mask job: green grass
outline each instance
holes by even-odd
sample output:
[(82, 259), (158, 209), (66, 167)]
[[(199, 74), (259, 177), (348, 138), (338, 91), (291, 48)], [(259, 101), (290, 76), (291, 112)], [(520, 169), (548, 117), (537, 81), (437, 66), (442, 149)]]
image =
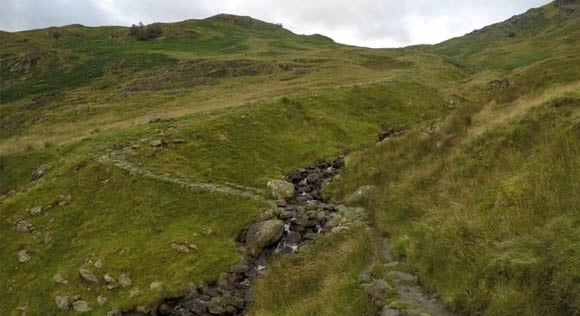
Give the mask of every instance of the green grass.
[(275, 261), (271, 264), (272, 268), (265, 277), (259, 279), (254, 288), (256, 302), (251, 315), (373, 315), (376, 311), (373, 303), (357, 282), (357, 277), (362, 271), (366, 263), (372, 256), (372, 249), (369, 245), (369, 237), (362, 226), (349, 231), (320, 240), (303, 248), (299, 254), (283, 260)]
[[(578, 66), (577, 18), (551, 4), (524, 16), (519, 24), (512, 21), (432, 47), (376, 50), (339, 45), (322, 36), (298, 36), (277, 26), (244, 17), (221, 15), (210, 19), (161, 25), (165, 35), (155, 41), (139, 42), (128, 37), (126, 27), (87, 28), (79, 25), (16, 33), (0, 33), (2, 45), (0, 124), (0, 301), (9, 316), (20, 314), (16, 308), (26, 306), (28, 315), (56, 314), (55, 295), (80, 295), (94, 306), (100, 293), (110, 300), (94, 314), (101, 314), (115, 307), (153, 306), (159, 299), (184, 293), (191, 283), (212, 280), (240, 257), (233, 238), (268, 206), (265, 202), (202, 191), (190, 192), (174, 184), (135, 175), (95, 160), (103, 154), (142, 143), (125, 157), (136, 165), (193, 181), (241, 185), (264, 189), (267, 180), (283, 177), (289, 170), (346, 153), (347, 167), (339, 179), (325, 188), (325, 195), (338, 201), (362, 185), (375, 184), (382, 193), (360, 203), (370, 211), (374, 225), (392, 238), (397, 256), (407, 261), (405, 266), (419, 272), (421, 282), (454, 309), (470, 314), (501, 315), (576, 315), (580, 305), (578, 260), (580, 192)], [(316, 241), (294, 256), (273, 261), (271, 273), (257, 284), (255, 315), (344, 315), (374, 313), (373, 308), (354, 280), (363, 267), (376, 263), (368, 235), (362, 228)], [(114, 291), (81, 282), (77, 270), (85, 265), (99, 275), (128, 273), (134, 285)], [(10, 70), (26, 53), (44, 56), (27, 72), (14, 73)], [(41, 216), (30, 215), (30, 207), (51, 205), (70, 194), (70, 204), (45, 210)], [(378, 132), (404, 128), (405, 136), (376, 144)], [(39, 228), (40, 235), (17, 232), (13, 224), (22, 218)], [(179, 254), (169, 244), (188, 242), (200, 248)], [(44, 163), (52, 166), (40, 180), (33, 181), (30, 175)], [(502, 91), (490, 91), (490, 84), (506, 79), (512, 84)], [(18, 263), (16, 253), (26, 248), (32, 259), (27, 264)], [(70, 281), (67, 285), (56, 284), (50, 279), (58, 271)], [(165, 139), (169, 144), (157, 150), (148, 145), (152, 139)], [(172, 121), (147, 124), (154, 117), (173, 117)], [(161, 291), (150, 291), (151, 282), (162, 282)], [(100, 270), (87, 261), (99, 259), (104, 263)], [(213, 235), (203, 235), (204, 228), (213, 228)], [(43, 244), (47, 231), (53, 240)], [(184, 144), (170, 143), (180, 137)]]
[[(103, 166), (88, 158), (56, 165), (40, 180), (29, 187), (26, 194), (10, 197), (1, 206), (4, 245), (0, 273), (5, 283), (6, 296), (3, 302), (9, 306), (8, 314), (15, 313), (14, 307), (27, 305), (32, 314), (58, 313), (53, 299), (57, 295), (80, 295), (95, 307), (98, 294), (109, 298), (109, 303), (98, 310), (102, 313), (115, 306), (124, 308), (151, 304), (163, 297), (183, 294), (191, 281), (196, 283), (213, 280), (230, 265), (236, 263), (240, 257), (233, 241), (238, 232), (265, 208), (265, 204), (246, 199), (199, 192), (190, 192), (177, 186), (131, 176), (115, 167)], [(121, 273), (128, 273), (134, 283), (130, 288), (108, 291), (103, 281), (95, 285), (88, 285), (80, 279), (77, 269), (86, 266), (101, 278), (106, 273), (117, 276)], [(32, 207), (54, 205), (60, 195), (71, 195), (71, 203), (62, 207), (55, 206), (34, 217), (27, 211)], [(39, 235), (16, 232), (12, 223), (22, 218), (38, 228)], [(188, 253), (177, 253), (169, 244), (191, 242), (199, 248)], [(21, 265), (16, 259), (16, 252), (27, 248), (32, 257), (30, 262)], [(58, 285), (50, 279), (58, 272), (70, 281), (68, 285)], [(150, 291), (149, 284), (153, 282), (163, 282), (162, 292)], [(89, 259), (102, 261), (103, 267), (99, 269), (88, 263)], [(45, 244), (44, 237), (47, 232), (53, 240)], [(207, 236), (202, 233), (208, 227), (214, 232)], [(223, 222), (224, 218), (237, 219)]]
[[(577, 284), (580, 276), (576, 263), (580, 255), (577, 250), (580, 234), (577, 227), (580, 201), (579, 189), (578, 128), (580, 123), (579, 98), (573, 96), (545, 104), (513, 122), (491, 130), (473, 140), (461, 141), (463, 132), (457, 129), (457, 120), (449, 119), (440, 132), (428, 137), (414, 132), (402, 139), (356, 154), (343, 176), (343, 180), (327, 188), (328, 193), (339, 198), (363, 184), (372, 184), (383, 188), (383, 193), (377, 198), (363, 203), (372, 210), (375, 224), (393, 237), (397, 254), (406, 258), (420, 273), (423, 282), (432, 290), (439, 292), (447, 303), (470, 314), (503, 315), (527, 314), (538, 315), (574, 314), (580, 303)], [(440, 141), (452, 134), (457, 135), (450, 142)], [(553, 104), (567, 104), (558, 107)]]

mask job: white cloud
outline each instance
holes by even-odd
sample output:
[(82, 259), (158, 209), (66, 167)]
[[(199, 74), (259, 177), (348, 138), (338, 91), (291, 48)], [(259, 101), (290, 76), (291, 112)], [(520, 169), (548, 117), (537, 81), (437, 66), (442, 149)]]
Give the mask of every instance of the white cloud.
[(361, 0), (357, 1), (339, 0), (298, 0), (294, 1), (264, 0), (121, 0), (0, 0), (0, 29), (11, 31), (77, 23), (93, 26), (102, 25), (129, 25), (141, 21), (145, 23), (160, 22), (171, 22), (195, 18), (203, 18), (223, 12), (242, 15), (247, 15), (270, 22), (283, 23), (285, 27), (297, 33), (306, 34), (320, 33), (330, 37), (338, 42), (356, 45), (376, 47), (389, 47), (425, 43), (435, 43), (455, 36), (459, 36), (478, 28), (503, 20), (528, 9), (546, 4), (549, 0), (473, 0), (469, 1), (457, 0), (410, 0), (406, 1), (382, 0)]

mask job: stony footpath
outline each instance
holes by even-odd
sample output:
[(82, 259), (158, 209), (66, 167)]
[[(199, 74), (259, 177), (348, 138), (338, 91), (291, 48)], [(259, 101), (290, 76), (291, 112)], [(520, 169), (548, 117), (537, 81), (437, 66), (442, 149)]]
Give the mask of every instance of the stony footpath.
[(383, 278), (379, 277), (374, 277), (370, 267), (359, 276), (359, 281), (362, 287), (366, 290), (373, 300), (379, 310), (378, 316), (457, 316), (450, 311), (441, 303), (436, 295), (429, 295), (421, 288), (415, 275), (402, 271), (407, 267), (404, 262), (397, 261), (393, 255), (390, 240), (382, 235), (374, 229), (369, 227), (369, 231), (375, 249), (376, 255), (383, 265), (382, 269), (386, 271), (386, 275), (382, 274)]
[[(104, 164), (111, 164), (126, 171), (130, 174), (165, 182), (176, 184), (191, 191), (200, 191), (231, 195), (236, 195), (258, 200), (264, 200), (265, 192), (256, 188), (243, 186), (235, 184), (222, 184), (198, 182), (192, 181), (184, 177), (179, 177), (175, 175), (141, 167), (127, 160), (127, 156), (134, 155), (134, 149), (146, 143), (153, 147), (161, 148), (167, 144), (162, 140), (154, 140), (142, 139), (120, 150), (114, 150), (97, 158), (97, 161)], [(175, 140), (173, 142), (179, 144), (184, 140)]]

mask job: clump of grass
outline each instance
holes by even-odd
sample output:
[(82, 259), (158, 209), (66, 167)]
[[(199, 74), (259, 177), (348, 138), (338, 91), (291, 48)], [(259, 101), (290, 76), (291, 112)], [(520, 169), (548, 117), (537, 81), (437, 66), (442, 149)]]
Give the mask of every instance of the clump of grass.
[(286, 258), (276, 259), (271, 265), (271, 269), (265, 277), (259, 279), (253, 290), (256, 297), (255, 305), (250, 314), (257, 315), (372, 315), (377, 311), (368, 295), (358, 284), (357, 277), (362, 271), (366, 263), (372, 256), (372, 248), (369, 237), (364, 227), (359, 227), (346, 232), (322, 238), (303, 248), (297, 255)]

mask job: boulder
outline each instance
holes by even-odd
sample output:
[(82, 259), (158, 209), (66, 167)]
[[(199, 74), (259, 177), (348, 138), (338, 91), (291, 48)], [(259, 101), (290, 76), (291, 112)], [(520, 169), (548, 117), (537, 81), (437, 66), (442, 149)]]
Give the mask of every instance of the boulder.
[(72, 303), (72, 305), (73, 309), (77, 312), (87, 312), (92, 311), (92, 309), (86, 301), (82, 300), (78, 300)]
[(281, 238), (284, 231), (284, 222), (280, 220), (269, 220), (262, 222), (256, 223), (250, 226), (246, 234), (246, 238), (245, 238), (247, 246), (256, 246), (260, 248), (264, 248), (277, 242)]
[(295, 188), (293, 184), (283, 180), (272, 180), (267, 183), (267, 186), (272, 190), (272, 194), (276, 199), (283, 200), (292, 197), (295, 193)]
[(32, 224), (24, 220), (18, 220), (16, 223), (15, 227), (16, 231), (21, 232), (30, 232), (36, 229), (35, 228)]
[(381, 300), (385, 298), (388, 290), (393, 288), (387, 283), (387, 282), (381, 279), (374, 279), (366, 289), (369, 294), (373, 299), (377, 300)]
[(380, 316), (400, 316), (402, 315), (401, 311), (397, 310), (398, 309), (393, 309), (387, 306), (385, 306), (382, 310), (380, 314)]
[(69, 310), (71, 306), (71, 304), (70, 300), (68, 296), (60, 296), (60, 295), (55, 297), (55, 301), (58, 308), (62, 310)]
[(97, 283), (98, 281), (98, 280), (94, 273), (93, 273), (89, 270), (88, 269), (80, 268), (79, 271), (80, 276), (86, 281), (93, 283)]
[(188, 246), (183, 245), (175, 243), (172, 243), (170, 246), (176, 251), (182, 253), (186, 253), (190, 252), (190, 250)]
[(214, 314), (218, 314), (216, 315), (222, 314), (226, 312), (224, 301), (222, 297), (212, 297), (207, 307), (209, 313)]
[(113, 309), (106, 314), (106, 316), (120, 316), (122, 315), (121, 311), (117, 308), (115, 308)]
[(67, 280), (59, 273), (55, 273), (57, 274), (53, 275), (52, 280), (57, 283), (62, 284), (68, 284), (68, 280)]
[(161, 147), (165, 145), (166, 144), (165, 141), (158, 139), (154, 140), (153, 139), (150, 143), (150, 146), (153, 147)]
[(118, 279), (119, 283), (122, 287), (127, 287), (131, 285), (132, 283), (131, 279), (125, 274), (121, 274)]
[(107, 303), (108, 300), (107, 297), (100, 295), (97, 298), (97, 304), (98, 302), (99, 306), (102, 306)]
[(111, 276), (111, 275), (107, 273), (107, 274), (103, 275), (105, 276), (103, 277), (106, 283), (112, 283), (116, 282), (115, 278)]
[(40, 215), (42, 212), (42, 206), (36, 206), (31, 209), (30, 210), (31, 215), (36, 216)]
[(21, 263), (25, 263), (29, 261), (31, 258), (31, 257), (27, 252), (26, 250), (22, 250), (17, 253), (18, 262), (19, 261)]

